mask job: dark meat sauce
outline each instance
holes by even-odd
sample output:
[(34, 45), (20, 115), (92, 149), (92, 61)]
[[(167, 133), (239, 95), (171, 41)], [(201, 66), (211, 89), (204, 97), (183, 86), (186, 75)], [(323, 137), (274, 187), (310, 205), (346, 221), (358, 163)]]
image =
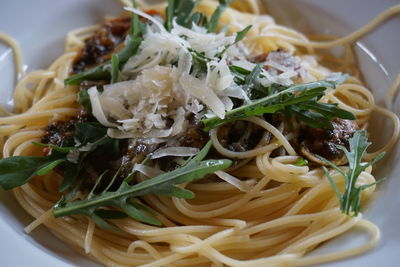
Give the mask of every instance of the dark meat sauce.
[(75, 131), (75, 123), (85, 122), (89, 120), (88, 114), (83, 110), (78, 113), (78, 116), (73, 117), (68, 120), (55, 122), (48, 125), (45, 130), (46, 134), (41, 138), (41, 142), (45, 144), (50, 144), (55, 145), (61, 147), (66, 142), (70, 142), (74, 135)]
[[(166, 144), (149, 145), (139, 141), (132, 144), (125, 140), (120, 140), (120, 155), (112, 156), (106, 153), (100, 154), (93, 153), (85, 159), (83, 172), (78, 176), (84, 179), (83, 190), (90, 190), (98, 178), (105, 170), (110, 170), (98, 188), (100, 190), (106, 187), (107, 183), (122, 165), (122, 172), (111, 189), (116, 189), (121, 182), (131, 171), (134, 164), (142, 162), (146, 156)], [(122, 17), (107, 22), (89, 38), (85, 41), (85, 45), (75, 59), (73, 65), (72, 73), (76, 74), (100, 64), (110, 59), (112, 54), (121, 49), (130, 28), (130, 18)], [(232, 151), (242, 152), (255, 148), (264, 134), (265, 130), (258, 126), (245, 121), (236, 121), (223, 126), (219, 130), (219, 138), (223, 146)], [(349, 122), (342, 127), (341, 121), (335, 120), (335, 130), (328, 132), (318, 129), (304, 128), (301, 137), (303, 142), (310, 146), (313, 152), (331, 158), (339, 153), (331, 144), (340, 144), (347, 145), (346, 138), (352, 137), (352, 131), (347, 131), (351, 126)], [(77, 116), (73, 117), (66, 121), (56, 122), (47, 126), (46, 133), (42, 138), (42, 142), (59, 146), (69, 143), (74, 144), (75, 123), (97, 121), (93, 117), (81, 111)], [(201, 126), (193, 117), (189, 117), (189, 127), (185, 135), (176, 139), (179, 146), (195, 147), (201, 149), (209, 140), (209, 134), (202, 131)], [(168, 172), (180, 166), (170, 157), (164, 157), (154, 162), (163, 170)], [(98, 81), (83, 81), (80, 85), (80, 90), (85, 90), (93, 86), (103, 86), (110, 82), (105, 80)], [(263, 54), (254, 58), (253, 62), (261, 63), (266, 61), (271, 54)], [(212, 149), (209, 154), (209, 158), (222, 158), (218, 152)], [(287, 55), (283, 50), (277, 50), (275, 55), (281, 58)], [(63, 164), (56, 168), (59, 173), (64, 174)], [(50, 153), (48, 148), (43, 152)]]
[(237, 121), (221, 126), (218, 131), (218, 138), (222, 146), (223, 146), (229, 150), (237, 152), (244, 152), (252, 149), (256, 147), (265, 131), (264, 129), (252, 123), (244, 121)]
[[(90, 154), (85, 158), (83, 170), (80, 174), (84, 179), (83, 186), (88, 189), (93, 187), (98, 177), (107, 170), (110, 172), (105, 177), (103, 185), (99, 185), (99, 190), (106, 187), (107, 183), (117, 171), (121, 165), (122, 159), (124, 157), (112, 155), (104, 152), (101, 153), (95, 152)], [(60, 121), (50, 124), (45, 128), (46, 132), (41, 141), (42, 143), (54, 145), (61, 147), (61, 146), (68, 147), (75, 145), (74, 134), (75, 136), (75, 126), (77, 123), (96, 122), (95, 118), (89, 115), (84, 111), (82, 110), (79, 114), (65, 121)], [(123, 139), (120, 143), (120, 150), (122, 155), (127, 154), (126, 143)], [(65, 169), (65, 164), (61, 164), (54, 170), (63, 176)], [(121, 178), (116, 180), (121, 181), (124, 175), (128, 174), (129, 168), (122, 168)], [(47, 155), (51, 152), (51, 148), (47, 147), (42, 152)]]
[[(72, 73), (76, 74), (105, 62), (111, 58), (112, 54), (117, 52), (123, 48), (125, 40), (129, 33), (131, 24), (131, 17), (119, 17), (103, 24), (92, 36), (85, 40), (85, 43), (83, 48), (74, 60), (73, 64)], [(150, 15), (156, 15), (159, 13), (153, 9), (145, 12)], [(148, 19), (140, 18), (141, 21), (147, 22)]]
[(130, 23), (131, 21), (129, 17), (121, 17), (107, 22), (89, 38), (85, 40), (85, 44), (83, 48), (75, 59), (73, 64), (73, 68), (72, 72), (77, 73), (81, 72), (96, 65), (100, 64), (110, 59), (113, 52), (118, 49), (120, 44), (122, 44), (126, 37), (130, 28)]
[(356, 122), (351, 120), (347, 120), (338, 118), (334, 118), (332, 122), (333, 130), (329, 130), (316, 128), (312, 128), (307, 126), (302, 127), (299, 137), (299, 142), (307, 147), (312, 153), (317, 154), (330, 160), (338, 159), (343, 156), (343, 151), (339, 149), (336, 145), (340, 145), (344, 146), (348, 148), (349, 146), (348, 141), (354, 134), (359, 128)]
[[(71, 74), (75, 74), (84, 71), (102, 63), (110, 59), (112, 54), (122, 48), (125, 39), (129, 31), (131, 22), (130, 17), (121, 17), (109, 21), (103, 24), (92, 36), (85, 40), (84, 46), (74, 60)], [(95, 153), (91, 154), (85, 159), (83, 171), (80, 175), (84, 180), (83, 186), (87, 189), (92, 188), (96, 180), (104, 171), (109, 170), (104, 180), (104, 185), (120, 167), (122, 163), (123, 165), (121, 176), (116, 183), (120, 182), (123, 177), (129, 174), (132, 168), (132, 164), (130, 164), (131, 153), (128, 148), (128, 141), (124, 140), (119, 142), (121, 154), (117, 157), (104, 153), (100, 155)], [(67, 145), (74, 145), (75, 124), (82, 122), (96, 122), (95, 118), (82, 111), (78, 115), (67, 120), (53, 123), (47, 126), (46, 133), (42, 138), (42, 143), (51, 144), (58, 146)], [(110, 83), (106, 80), (91, 81), (87, 80), (80, 83), (80, 90), (85, 90), (94, 86), (99, 87)], [(61, 174), (64, 174), (64, 167), (61, 163), (55, 170)], [(44, 152), (46, 154), (50, 153), (51, 149), (46, 148)], [(100, 189), (105, 186), (100, 185)]]
[[(120, 154), (116, 156), (103, 152), (101, 153), (93, 152), (85, 158), (83, 171), (78, 176), (84, 179), (83, 186), (85, 190), (91, 189), (94, 185), (98, 177), (107, 170), (108, 170), (96, 191), (100, 191), (105, 188), (113, 176), (122, 166), (122, 170), (115, 182), (115, 186), (110, 188), (115, 190), (122, 180), (130, 174), (135, 163), (140, 163), (151, 153), (167, 144), (163, 143), (150, 145), (139, 141), (131, 143), (126, 138), (119, 141)], [(97, 121), (93, 116), (89, 115), (83, 110), (76, 116), (72, 117), (68, 120), (55, 122), (47, 126), (45, 135), (41, 138), (41, 143), (50, 144), (58, 146), (74, 146), (75, 125), (78, 123), (91, 122)], [(202, 131), (198, 123), (192, 121), (186, 135), (178, 138), (178, 145), (183, 146), (196, 147), (202, 149), (209, 139), (208, 135)], [(154, 164), (158, 165), (162, 171), (170, 171), (180, 166), (173, 161), (173, 157), (166, 157), (155, 160)], [(63, 175), (66, 167), (62, 164), (55, 169), (59, 174)], [(45, 148), (43, 152), (47, 155), (51, 152), (51, 148)]]

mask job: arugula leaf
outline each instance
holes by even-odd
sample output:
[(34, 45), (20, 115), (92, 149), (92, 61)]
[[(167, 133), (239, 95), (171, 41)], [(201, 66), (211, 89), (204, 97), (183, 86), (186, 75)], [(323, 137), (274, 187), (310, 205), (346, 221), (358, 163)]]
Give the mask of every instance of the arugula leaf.
[(95, 214), (101, 218), (106, 219), (123, 219), (127, 217), (129, 217), (123, 212), (115, 210), (98, 209), (94, 211)]
[(119, 71), (119, 60), (118, 55), (114, 54), (113, 53), (111, 60), (111, 83), (116, 83), (118, 81)]
[(166, 10), (166, 16), (165, 27), (167, 31), (171, 31), (173, 27), (172, 21), (173, 23), (175, 5), (177, 1), (175, 0), (168, 0), (168, 4)]
[[(52, 144), (45, 144), (33, 142), (33, 144), (44, 147), (51, 147), (51, 155), (38, 157), (32, 156), (19, 156), (11, 157), (0, 160), (0, 185), (6, 190), (20, 186), (26, 183), (36, 175), (42, 176), (48, 173), (60, 164), (63, 164), (64, 174), (64, 178), (58, 191), (63, 192), (72, 186), (83, 169), (83, 162), (87, 156), (105, 153), (109, 155), (115, 156), (120, 154), (119, 147), (119, 140), (110, 138), (106, 135), (107, 129), (100, 124), (87, 122), (88, 123), (77, 123), (75, 126), (75, 132), (74, 139), (80, 143), (77, 147), (70, 147), (66, 146), (59, 147)], [(78, 157), (77, 162), (70, 162), (68, 155), (73, 152), (78, 152)]]
[(188, 28), (191, 28), (193, 24), (195, 24), (199, 26), (203, 26), (207, 24), (208, 23), (208, 19), (207, 18), (204, 14), (199, 12), (196, 12), (192, 14), (187, 21), (185, 26)]
[(248, 32), (252, 27), (252, 25), (250, 25), (248, 26), (241, 31), (237, 32), (236, 35), (235, 42), (233, 43), (237, 43), (239, 42), (245, 37)]
[(78, 94), (78, 103), (82, 105), (87, 112), (92, 113), (92, 108), (91, 104), (90, 97), (87, 90), (80, 90)]
[(285, 111), (281, 111), (288, 117), (295, 117), (299, 121), (301, 121), (310, 127), (317, 128), (332, 129), (332, 124), (331, 122), (334, 117), (342, 118), (343, 119), (354, 120), (355, 116), (351, 112), (338, 108), (336, 103), (334, 104), (329, 104), (317, 102), (323, 94), (322, 90), (320, 95), (315, 97), (308, 100), (307, 99), (310, 95), (306, 96), (302, 98), (302, 96), (295, 98), (298, 100), (297, 102), (285, 107)]
[(297, 106), (290, 106), (292, 107), (287, 107), (284, 113), (287, 117), (295, 117), (296, 119), (313, 128), (329, 129), (333, 129), (333, 127), (331, 121), (323, 116), (322, 114), (315, 112), (314, 112), (307, 110), (302, 110)]
[(34, 141), (33, 143), (32, 141), (32, 144), (43, 147), (49, 147), (53, 149), (53, 150), (61, 153), (65, 153), (65, 154), (69, 153), (71, 149), (74, 149), (74, 147), (61, 147), (51, 144), (47, 144), (39, 143)]
[(233, 0), (219, 0), (220, 5), (218, 6), (212, 15), (206, 27), (208, 32), (211, 33), (215, 33), (217, 30), (218, 24), (221, 16), (225, 9), (230, 5)]
[(75, 138), (81, 142), (81, 146), (87, 146), (83, 152), (103, 152), (110, 155), (115, 156), (120, 155), (119, 140), (111, 138), (107, 136), (107, 128), (99, 123), (95, 122), (88, 122), (84, 123), (77, 123), (75, 126)]
[(308, 160), (307, 160), (302, 157), (300, 157), (294, 165), (300, 167), (308, 165)]
[(180, 25), (189, 28), (191, 28), (193, 19), (191, 15), (195, 7), (198, 3), (200, 1), (186, 0), (180, 0), (178, 4), (174, 14), (176, 18), (176, 22)]
[[(80, 157), (80, 160), (75, 164), (68, 162), (67, 163), (65, 167), (65, 170), (63, 180), (59, 188), (59, 192), (64, 192), (74, 184), (79, 174), (83, 167), (83, 157)], [(78, 190), (79, 188), (75, 189)]]
[(66, 86), (69, 85), (79, 85), (82, 81), (87, 80), (100, 80), (104, 79), (105, 80), (109, 80), (110, 78), (110, 72), (106, 69), (106, 65), (110, 63), (107, 60), (106, 62), (87, 70), (71, 76), (63, 81)]
[(251, 73), (248, 74), (245, 79), (245, 84), (250, 87), (251, 86), (252, 86), (256, 79), (259, 77), (263, 67), (262, 64), (257, 64), (251, 72)]
[(82, 144), (94, 143), (100, 139), (101, 139), (106, 136), (107, 132), (107, 128), (106, 128), (99, 123), (95, 122), (87, 122), (83, 123), (77, 123), (75, 126), (75, 133), (74, 135), (77, 140)]
[(66, 155), (61, 153), (56, 152), (48, 156), (39, 157), (29, 156), (17, 156), (5, 158), (0, 160), (0, 184), (4, 190), (8, 190), (22, 185), (26, 183), (36, 175), (42, 176), (46, 174), (57, 166), (61, 163), (66, 161)]
[[(201, 120), (204, 126), (203, 130), (207, 131), (232, 121), (252, 116), (257, 116), (269, 113), (275, 113), (281, 110), (288, 117), (295, 117), (299, 120), (304, 122), (312, 127), (319, 128), (332, 128), (331, 120), (331, 115), (344, 117), (348, 119), (355, 119), (355, 116), (350, 112), (343, 110), (334, 114), (337, 109), (336, 105), (323, 104), (320, 107), (316, 101), (321, 98), (326, 88), (335, 88), (343, 79), (336, 81), (327, 81), (323, 80), (304, 84), (297, 84), (287, 87), (273, 86), (265, 91), (272, 91), (272, 93), (266, 96), (256, 100), (251, 103), (236, 108), (226, 113), (224, 120), (216, 116)], [(310, 101), (315, 103), (311, 112), (309, 106), (304, 106), (304, 101)], [(328, 118), (323, 115), (330, 111)], [(244, 77), (245, 82), (247, 77)], [(248, 81), (252, 80), (249, 77)]]
[[(245, 36), (250, 29), (251, 29), (252, 25), (249, 25), (241, 31), (237, 32), (236, 35), (234, 43), (230, 44), (231, 45), (226, 45), (224, 49), (215, 56), (218, 58), (222, 58), (223, 54), (227, 51), (228, 48), (237, 43), (241, 41)], [(226, 33), (228, 29), (227, 25), (226, 25), (222, 28), (221, 32)]]
[[(137, 37), (141, 34), (141, 30), (142, 28), (141, 23), (137, 14), (136, 13), (132, 13), (131, 18), (131, 36), (133, 37)], [(132, 8), (136, 8), (136, 1), (134, 0), (131, 1), (132, 5)]]
[(86, 158), (90, 155), (103, 154), (107, 154), (112, 156), (116, 156), (120, 154), (119, 143), (119, 139), (113, 139), (107, 136), (107, 128), (98, 123), (92, 122), (88, 122), (84, 123), (77, 123), (75, 126), (75, 130), (74, 139), (80, 143), (79, 147), (74, 148), (79, 155), (79, 157), (76, 163), (67, 162), (65, 168), (64, 178), (59, 190), (60, 192), (64, 192), (69, 188), (75, 183), (77, 178), (83, 169), (83, 163)]
[[(97, 66), (77, 74), (70, 77), (64, 80), (64, 85), (79, 85), (82, 81), (87, 80), (111, 80), (111, 74), (107, 67), (111, 62), (109, 60)], [(138, 37), (134, 37), (130, 38), (128, 36), (127, 42), (124, 48), (116, 54), (119, 58), (120, 68), (128, 61), (128, 59), (136, 54), (141, 43), (142, 39)]]
[(367, 168), (383, 158), (385, 153), (379, 154), (372, 162), (366, 163), (361, 162), (364, 154), (371, 143), (367, 141), (365, 129), (360, 131), (357, 131), (349, 141), (350, 150), (342, 146), (338, 145), (335, 145), (344, 152), (349, 163), (349, 169), (346, 174), (343, 170), (328, 160), (318, 155), (316, 156), (321, 160), (337, 171), (342, 175), (345, 181), (345, 185), (343, 195), (340, 191), (337, 185), (329, 173), (326, 167), (323, 167), (324, 172), (339, 199), (341, 212), (351, 216), (357, 216), (361, 207), (361, 191), (376, 184), (377, 182), (357, 187), (356, 184), (359, 175)]
[(126, 43), (125, 47), (120, 50), (116, 55), (118, 55), (120, 68), (128, 61), (130, 57), (134, 56), (137, 52), (142, 41), (142, 38), (138, 36), (134, 36), (132, 37), (128, 37), (127, 43)]
[(57, 160), (56, 160), (38, 170), (37, 169), (36, 175), (41, 176), (48, 174), (51, 171), (60, 164), (66, 161), (65, 159), (59, 159)]
[[(118, 65), (118, 69), (121, 69), (128, 59), (136, 54), (142, 41), (141, 36), (143, 27), (136, 13), (132, 13), (131, 18), (132, 22), (131, 29), (131, 35), (127, 37), (125, 46), (117, 53), (115, 55), (119, 60)], [(105, 62), (92, 68), (72, 76), (64, 80), (65, 86), (70, 85), (79, 85), (82, 81), (87, 80), (111, 80), (115, 71), (116, 67), (112, 67), (110, 72), (108, 66), (113, 63), (109, 60)], [(132, 1), (134, 7), (136, 6), (134, 1)]]
[(204, 52), (199, 52), (195, 50), (192, 48), (188, 48), (188, 52), (190, 52), (195, 62), (199, 65), (200, 69), (205, 70), (207, 69), (207, 63), (211, 61), (212, 59), (207, 57)]
[[(188, 48), (188, 50), (192, 55), (192, 56), (197, 63), (200, 67), (200, 69), (206, 70), (207, 68), (207, 63), (211, 61), (212, 61), (212, 59), (208, 57), (206, 57), (204, 52), (199, 52), (195, 50), (192, 48)], [(229, 47), (235, 44), (243, 39), (252, 26), (253, 25), (249, 25), (241, 31), (237, 33), (234, 43), (226, 46), (223, 50), (215, 55), (215, 58), (220, 59), (221, 59), (223, 55), (227, 50)]]
[(55, 217), (77, 214), (85, 215), (90, 217), (101, 227), (116, 230), (114, 227), (102, 219), (96, 214), (96, 210), (102, 209), (106, 207), (119, 207), (128, 215), (142, 222), (156, 225), (160, 225), (159, 221), (143, 212), (142, 210), (148, 211), (149, 208), (141, 204), (132, 204), (132, 198), (149, 194), (166, 195), (177, 197), (193, 197), (194, 195), (191, 191), (176, 187), (175, 185), (199, 179), (210, 173), (224, 169), (230, 166), (232, 162), (226, 159), (214, 160), (203, 160), (212, 146), (210, 141), (197, 155), (183, 166), (170, 172), (159, 175), (153, 178), (131, 186), (125, 180), (121, 185), (117, 191), (104, 191), (96, 195), (92, 193), (87, 199), (71, 202), (61, 201), (54, 207), (53, 212)]
[(175, 18), (177, 23), (182, 26), (187, 28), (191, 28), (193, 22), (197, 24), (203, 20), (203, 16), (201, 13), (197, 12), (192, 15), (191, 14), (199, 1), (189, 0), (168, 0), (168, 5), (166, 9), (166, 16), (165, 27), (167, 31), (171, 31), (173, 27), (173, 19)]

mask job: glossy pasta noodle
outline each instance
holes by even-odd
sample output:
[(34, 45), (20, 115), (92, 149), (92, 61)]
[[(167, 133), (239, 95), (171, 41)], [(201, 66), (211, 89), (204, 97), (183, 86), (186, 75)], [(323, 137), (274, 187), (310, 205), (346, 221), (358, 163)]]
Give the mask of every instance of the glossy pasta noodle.
[[(273, 138), (268, 144), (261, 143), (254, 149), (244, 152), (234, 152), (225, 148), (218, 139), (218, 129), (211, 131), (211, 139), (216, 150), (225, 157), (244, 159), (246, 163), (232, 171), (215, 173), (223, 180), (207, 180), (183, 185), (196, 194), (196, 198), (190, 200), (150, 195), (142, 197), (153, 209), (159, 212), (158, 219), (163, 223), (161, 227), (152, 226), (130, 219), (114, 220), (113, 224), (128, 234), (112, 232), (98, 228), (92, 220), (82, 216), (73, 216), (54, 219), (51, 209), (61, 196), (58, 190), (61, 177), (55, 172), (35, 178), (31, 182), (13, 190), (13, 194), (22, 207), (36, 219), (25, 230), (29, 233), (42, 223), (56, 236), (79, 252), (102, 264), (110, 266), (251, 266), (310, 265), (345, 258), (365, 252), (375, 246), (379, 239), (379, 229), (360, 215), (356, 217), (349, 217), (340, 211), (337, 198), (321, 168), (294, 165), (299, 157), (289, 141), (295, 136), (257, 117), (251, 117), (246, 120), (259, 126), (272, 134)], [(328, 89), (321, 101), (338, 103), (340, 107), (356, 115), (358, 126), (366, 129), (371, 114), (376, 112), (393, 122), (393, 129), (390, 139), (385, 146), (378, 151), (366, 154), (364, 160), (371, 160), (381, 152), (389, 150), (397, 141), (399, 133), (399, 119), (394, 113), (375, 104), (373, 96), (358, 78), (350, 43), (372, 29), (390, 16), (400, 13), (400, 5), (388, 10), (360, 30), (343, 38), (333, 40), (329, 36), (320, 41), (310, 41), (308, 37), (294, 30), (275, 23), (272, 17), (258, 14), (264, 13), (264, 8), (257, 0), (237, 1), (223, 13), (221, 24), (229, 24), (229, 32), (235, 32), (249, 25), (254, 25), (243, 42), (256, 55), (282, 48), (307, 62), (307, 71), (319, 80), (331, 72), (316, 60), (317, 49), (341, 45), (345, 47), (345, 57), (339, 61), (321, 53), (323, 64), (329, 64), (336, 71), (350, 72), (355, 75), (334, 90)], [(80, 107), (77, 103), (77, 88), (73, 86), (64, 87), (64, 81), (69, 75), (73, 60), (85, 41), (100, 26), (93, 26), (69, 32), (66, 37), (65, 52), (46, 70), (39, 70), (23, 75), (20, 53), (16, 44), (8, 36), (0, 35), (1, 39), (8, 43), (15, 51), (18, 69), (22, 77), (16, 87), (14, 95), (15, 113), (10, 114), (5, 109), (1, 110), (4, 116), (0, 118), (0, 132), (3, 157), (22, 155), (41, 155), (41, 150), (32, 145), (32, 141), (38, 141), (45, 134), (44, 129), (51, 122), (65, 120), (78, 113)], [(369, 241), (354, 248), (327, 254), (312, 256), (306, 256), (321, 244), (356, 226), (361, 227), (370, 233)], [(371, 174), (372, 168), (367, 168), (358, 179), (359, 185), (374, 183), (375, 177)], [(218, 3), (211, 1), (202, 1), (197, 8), (207, 14), (212, 14)], [(373, 193), (375, 185), (362, 192), (362, 202), (367, 201)], [(140, 9), (157, 9), (161, 14), (166, 6), (147, 6), (139, 2)], [(338, 172), (332, 170), (331, 175), (340, 186), (344, 180)], [(272, 153), (278, 150), (287, 151), (280, 156)], [(397, 82), (389, 92), (393, 97)], [(131, 1), (122, 1), (128, 7)]]

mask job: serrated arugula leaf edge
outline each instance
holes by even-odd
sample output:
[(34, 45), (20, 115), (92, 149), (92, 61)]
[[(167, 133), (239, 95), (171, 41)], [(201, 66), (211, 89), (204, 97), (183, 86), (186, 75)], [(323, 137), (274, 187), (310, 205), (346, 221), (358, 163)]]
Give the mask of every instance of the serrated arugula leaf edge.
[(149, 208), (141, 204), (139, 206), (131, 202), (132, 198), (148, 194), (167, 195), (177, 197), (191, 198), (195, 195), (189, 190), (176, 187), (175, 185), (201, 178), (205, 175), (228, 167), (233, 163), (229, 160), (224, 159), (218, 160), (203, 160), (207, 154), (212, 144), (211, 140), (197, 155), (181, 167), (173, 171), (166, 173), (160, 175), (132, 186), (125, 182), (123, 182), (118, 190), (114, 192), (104, 191), (97, 195), (91, 195), (90, 199), (81, 200), (73, 202), (60, 201), (53, 209), (53, 213), (55, 217), (78, 214), (85, 215), (93, 218), (98, 225), (111, 230), (113, 227), (96, 215), (95, 211), (101, 208), (112, 206), (119, 207), (130, 216), (145, 223), (159, 225), (159, 221), (140, 211), (139, 208), (146, 211)]
[[(222, 119), (216, 116), (209, 118), (204, 119), (201, 121), (204, 126), (203, 130), (208, 131), (212, 129), (227, 123), (235, 120), (252, 116), (257, 115), (261, 115), (266, 112), (261, 112), (259, 111), (265, 108), (269, 112), (268, 104), (270, 104), (274, 101), (278, 100), (278, 103), (273, 103), (275, 105), (271, 112), (272, 113), (282, 109), (282, 106), (276, 104), (281, 104), (285, 106), (295, 104), (292, 102), (287, 103), (283, 102), (279, 103), (281, 97), (286, 94), (293, 94), (294, 92), (301, 93), (298, 97), (301, 98), (303, 93), (309, 90), (321, 89), (325, 90), (327, 88), (335, 88), (338, 83), (333, 81), (320, 80), (320, 81), (313, 82), (301, 84), (296, 84), (289, 87), (283, 90), (274, 93), (265, 97), (256, 100), (246, 105), (241, 106), (225, 113), (225, 117), (226, 118)], [(309, 95), (306, 97), (310, 98), (314, 97), (314, 95)], [(314, 112), (312, 113), (319, 114)]]
[(46, 174), (49, 172), (61, 163), (66, 161), (65, 154), (57, 153), (47, 156), (40, 157), (28, 156), (17, 156), (5, 158), (0, 160), (0, 184), (4, 190), (9, 190), (22, 185), (30, 181), (33, 177), (37, 175), (41, 176)]
[(345, 185), (343, 194), (340, 192), (339, 188), (329, 173), (326, 167), (323, 167), (323, 171), (339, 200), (341, 212), (350, 216), (357, 216), (360, 210), (361, 196), (362, 190), (374, 185), (380, 181), (364, 185), (357, 187), (356, 185), (358, 177), (365, 169), (379, 161), (384, 157), (385, 153), (379, 154), (375, 159), (368, 163), (362, 163), (363, 156), (370, 144), (367, 139), (365, 129), (357, 132), (349, 140), (349, 150), (342, 146), (336, 146), (344, 152), (349, 163), (349, 170), (346, 172), (322, 156), (316, 155), (318, 159), (319, 159), (340, 173), (343, 177)]

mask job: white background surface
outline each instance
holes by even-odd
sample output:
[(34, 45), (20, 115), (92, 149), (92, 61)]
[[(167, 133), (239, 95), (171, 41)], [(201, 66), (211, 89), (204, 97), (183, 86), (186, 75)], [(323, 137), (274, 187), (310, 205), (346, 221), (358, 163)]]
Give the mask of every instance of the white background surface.
[[(63, 50), (63, 40), (67, 31), (101, 21), (104, 15), (115, 15), (121, 12), (119, 1), (105, 0), (34, 0), (0, 0), (0, 30), (14, 37), (21, 46), (24, 57), (24, 63), (29, 66), (28, 71), (38, 68), (46, 68)], [(23, 229), (32, 219), (14, 201), (8, 192), (0, 191), (0, 266), (96, 266), (63, 244), (42, 227), (36, 230), (30, 235), (24, 234)], [(400, 4), (400, 0), (279, 0), (267, 0), (269, 10), (277, 16), (278, 20), (306, 32), (331, 33), (342, 35), (349, 33), (363, 25), (379, 13), (393, 5)], [(377, 248), (366, 254), (355, 258), (330, 264), (328, 266), (400, 266), (400, 186), (399, 145), (377, 167), (376, 176), (389, 178), (380, 187), (375, 201), (368, 208), (364, 215), (380, 227), (383, 238)], [(380, 27), (371, 34), (362, 39), (356, 50), (364, 77), (379, 103), (385, 91), (400, 71), (400, 15)], [(13, 84), (12, 55), (10, 50), (0, 43), (0, 100), (3, 104), (9, 100)], [(361, 240), (360, 234), (355, 231), (347, 236), (335, 240), (322, 248), (323, 251), (342, 249), (346, 246), (355, 244)], [(373, 139), (378, 144), (384, 142), (385, 132), (376, 129), (383, 129), (378, 116), (372, 125)], [(399, 112), (399, 101), (396, 101), (395, 110)], [(373, 57), (367, 54), (372, 53)]]

